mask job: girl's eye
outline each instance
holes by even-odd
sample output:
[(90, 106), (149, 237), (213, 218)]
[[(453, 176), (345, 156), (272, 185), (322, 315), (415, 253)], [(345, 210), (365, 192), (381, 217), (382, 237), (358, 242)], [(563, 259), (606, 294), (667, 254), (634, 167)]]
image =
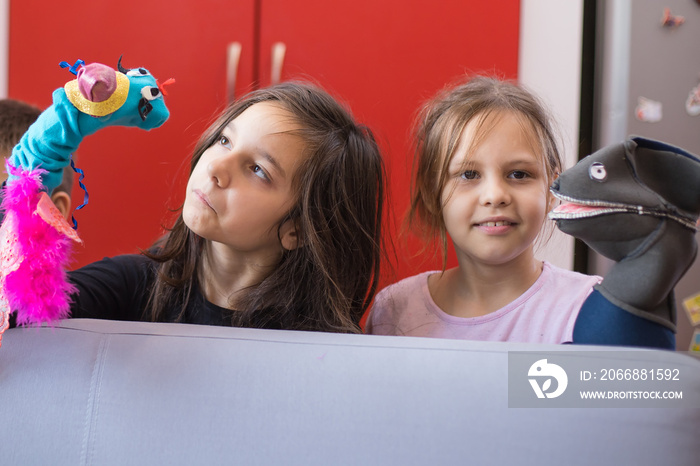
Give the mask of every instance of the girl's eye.
[(221, 135), (218, 139), (218, 143), (226, 148), (230, 149), (231, 148), (231, 144), (229, 139), (225, 136)]
[(518, 170), (514, 170), (509, 176), (511, 178), (518, 180), (522, 180), (530, 177), (530, 176), (527, 172)]
[(464, 179), (471, 180), (476, 179), (478, 178), (478, 174), (476, 171), (472, 170), (468, 170), (463, 173), (462, 173), (461, 177)]
[(258, 165), (254, 165), (252, 168), (253, 173), (258, 177), (265, 181), (269, 181), (269, 178), (263, 169)]

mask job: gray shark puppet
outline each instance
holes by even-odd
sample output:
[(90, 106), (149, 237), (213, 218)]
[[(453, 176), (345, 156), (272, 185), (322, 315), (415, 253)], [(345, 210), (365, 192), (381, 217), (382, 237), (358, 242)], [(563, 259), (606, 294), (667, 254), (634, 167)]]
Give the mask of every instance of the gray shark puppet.
[(700, 209), (700, 159), (684, 150), (655, 140), (633, 137), (623, 143), (606, 147), (588, 156), (560, 175), (550, 190), (563, 203), (549, 214), (561, 231), (580, 239), (594, 250), (616, 262), (583, 304), (574, 327), (573, 343), (636, 346), (675, 349), (676, 311), (673, 289), (694, 261), (697, 253), (695, 235)]

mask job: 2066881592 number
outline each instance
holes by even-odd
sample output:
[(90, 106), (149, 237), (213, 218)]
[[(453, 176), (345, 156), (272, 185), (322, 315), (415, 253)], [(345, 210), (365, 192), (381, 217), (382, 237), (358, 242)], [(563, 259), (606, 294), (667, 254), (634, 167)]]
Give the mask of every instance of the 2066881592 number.
[(680, 381), (680, 372), (678, 368), (670, 369), (664, 369), (660, 368), (654, 369), (632, 369), (628, 368), (626, 369), (601, 369), (600, 374), (600, 380), (605, 381), (633, 381), (637, 380), (664, 381)]

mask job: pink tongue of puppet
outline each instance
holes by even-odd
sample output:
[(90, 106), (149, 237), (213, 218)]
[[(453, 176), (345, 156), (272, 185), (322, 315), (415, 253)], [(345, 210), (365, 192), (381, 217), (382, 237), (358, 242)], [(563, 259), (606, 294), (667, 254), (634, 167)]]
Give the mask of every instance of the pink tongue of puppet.
[(562, 201), (562, 204), (558, 206), (554, 209), (554, 212), (559, 213), (569, 213), (573, 214), (578, 213), (592, 212), (595, 211), (600, 210), (600, 207), (590, 206), (568, 202)]
[(94, 102), (101, 102), (106, 100), (115, 92), (117, 85), (116, 73), (114, 69), (105, 65), (98, 63), (92, 63), (82, 67), (78, 70), (77, 77), (78, 87), (81, 94), (88, 100)]

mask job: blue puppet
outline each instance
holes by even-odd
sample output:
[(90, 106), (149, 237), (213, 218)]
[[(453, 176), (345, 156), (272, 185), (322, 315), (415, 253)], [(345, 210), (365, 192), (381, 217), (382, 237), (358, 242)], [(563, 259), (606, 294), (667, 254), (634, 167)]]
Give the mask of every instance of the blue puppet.
[[(161, 126), (170, 116), (163, 99), (164, 89), (145, 68), (123, 69), (120, 58), (117, 70), (97, 62), (80, 67), (76, 73), (76, 79), (70, 81), (62, 88), (56, 89), (53, 94), (53, 103), (30, 128), (13, 150), (10, 162), (15, 168), (34, 169), (40, 167), (48, 172), (42, 175), (42, 181), (49, 193), (60, 184), (63, 168), (69, 164), (71, 155), (86, 136), (108, 126), (132, 126), (147, 130)], [(10, 181), (16, 177), (10, 176)]]
[(619, 144), (606, 147), (587, 157), (561, 175), (553, 184), (550, 191), (564, 203), (550, 214), (560, 230), (582, 240), (594, 250), (615, 262), (602, 281), (583, 304), (574, 327), (573, 343), (654, 347), (675, 349), (676, 311), (673, 289), (695, 260), (697, 249), (695, 236), (700, 210), (700, 159), (684, 150), (658, 141), (636, 137)]
[(80, 59), (73, 67), (62, 61), (61, 66), (74, 73), (76, 78), (53, 92), (53, 104), (44, 111), (16, 145), (6, 166), (9, 175), (2, 204), (5, 215), (0, 232), (0, 337), (7, 326), (10, 311), (17, 310), (17, 322), (22, 325), (53, 321), (67, 316), (69, 308), (69, 294), (75, 290), (67, 281), (65, 270), (69, 261), (72, 244), (81, 240), (53, 205), (48, 196), (61, 182), (63, 169), (71, 162), (71, 156), (85, 137), (107, 126), (132, 126), (147, 130), (161, 126), (170, 116), (163, 98), (164, 86), (173, 80), (161, 84), (144, 68), (126, 69), (122, 67), (120, 57), (117, 70), (99, 63), (84, 64)]

